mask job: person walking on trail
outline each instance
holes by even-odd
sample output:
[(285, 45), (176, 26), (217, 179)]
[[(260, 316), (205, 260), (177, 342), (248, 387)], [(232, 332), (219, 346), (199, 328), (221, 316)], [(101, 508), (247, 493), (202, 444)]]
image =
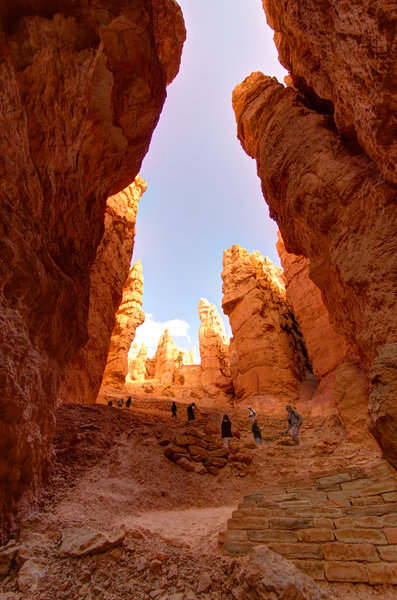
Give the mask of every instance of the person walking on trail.
[(191, 420), (195, 420), (194, 407), (195, 409), (195, 403), (191, 403), (193, 404), (188, 405), (187, 410), (187, 414), (189, 422)]
[(224, 413), (223, 418), (221, 425), (221, 435), (223, 439), (223, 443), (226, 448), (229, 448), (229, 445), (232, 439), (231, 422), (229, 417), (226, 413), (225, 415)]
[(249, 413), (249, 418), (253, 420), (251, 421), (254, 421), (256, 416), (256, 412), (255, 411), (252, 407), (248, 407)]
[(299, 441), (298, 437), (300, 428), (302, 424), (302, 418), (289, 404), (285, 407), (288, 413), (287, 421), (288, 419), (288, 426), (285, 432), (287, 435), (290, 431), (290, 436), (292, 440), (297, 445), (299, 445)]
[(131, 395), (130, 397), (127, 398), (126, 403), (126, 408), (130, 408), (132, 399)]
[(259, 445), (263, 444), (262, 443), (262, 440), (261, 431), (258, 424), (257, 419), (254, 419), (254, 421), (252, 425), (252, 431), (254, 438), (255, 443)]
[(120, 398), (117, 404), (118, 407), (122, 407), (123, 406), (123, 402), (124, 402), (123, 398)]
[(172, 402), (171, 410), (172, 414), (172, 418), (177, 418), (177, 407), (175, 401)]

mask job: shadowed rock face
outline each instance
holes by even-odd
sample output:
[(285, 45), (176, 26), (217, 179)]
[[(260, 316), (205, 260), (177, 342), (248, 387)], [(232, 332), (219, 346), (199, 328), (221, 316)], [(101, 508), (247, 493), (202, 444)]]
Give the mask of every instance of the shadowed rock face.
[(265, 0), (264, 4), (269, 22), (274, 29), (280, 60), (290, 71), (290, 80), (294, 87), (285, 88), (273, 79), (255, 72), (234, 90), (233, 99), (240, 141), (248, 154), (256, 159), (263, 192), (272, 216), (278, 223), (287, 252), (304, 256), (310, 261), (310, 277), (320, 290), (333, 326), (344, 339), (349, 355), (357, 366), (368, 373), (371, 363), (385, 344), (393, 342), (397, 337), (395, 290), (397, 286), (397, 259), (395, 247), (397, 225), (395, 160), (397, 144), (395, 115), (395, 48), (392, 44), (396, 13), (393, 4), (380, 2), (375, 5), (358, 0), (352, 3), (328, 2), (294, 2)]
[(98, 247), (90, 278), (90, 299), (88, 321), (88, 341), (69, 365), (58, 394), (58, 403), (94, 403), (99, 391), (108, 356), (110, 341), (115, 324), (115, 314), (129, 271), (135, 235), (135, 221), (140, 197), (147, 187), (146, 182), (138, 175), (132, 184), (120, 193), (108, 198), (105, 213), (104, 234)]
[(10, 531), (19, 512), (36, 499), (51, 462), (55, 404), (59, 383), (67, 365), (87, 340), (90, 272), (103, 231), (104, 213), (107, 198), (128, 186), (137, 175), (166, 96), (165, 87), (177, 73), (185, 32), (180, 9), (173, 0), (103, 1), (99, 7), (78, 1), (71, 3), (18, 1), (5, 8), (1, 16), (0, 49), (3, 60), (0, 68), (2, 113), (0, 127), (1, 156), (0, 161), (2, 206), (0, 256), (2, 275), (0, 297), (0, 326), (2, 407), (0, 470), (2, 476), (0, 501), (1, 531)]
[(223, 310), (229, 317), (233, 337), (230, 341), (230, 366), (235, 394), (238, 399), (257, 397), (262, 400), (266, 398), (294, 397), (297, 393), (298, 386), (309, 366), (302, 336), (293, 314), (286, 300), (285, 284), (281, 268), (274, 265), (257, 251), (250, 254), (238, 244), (224, 251), (222, 276), (223, 282)]

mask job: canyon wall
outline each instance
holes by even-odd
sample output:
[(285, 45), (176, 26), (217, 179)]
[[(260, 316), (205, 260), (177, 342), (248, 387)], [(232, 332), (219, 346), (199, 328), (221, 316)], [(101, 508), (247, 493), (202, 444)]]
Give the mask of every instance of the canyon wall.
[(274, 28), (280, 61), (289, 70), (292, 86), (285, 88), (274, 79), (255, 72), (234, 90), (233, 99), (239, 138), (245, 151), (256, 160), (263, 192), (270, 209), (270, 214), (278, 223), (287, 252), (305, 256), (310, 262), (310, 277), (320, 290), (333, 328), (344, 338), (350, 360), (366, 373), (384, 345), (397, 339), (395, 291), (397, 287), (397, 258), (395, 250), (397, 215), (395, 206), (397, 173), (395, 167), (397, 140), (395, 119), (395, 68), (396, 50), (393, 40), (395, 9), (391, 4), (381, 3), (375, 5), (358, 1), (354, 5), (332, 1), (328, 3), (264, 0), (269, 24)]
[(127, 381), (129, 382), (133, 381), (142, 382), (146, 379), (146, 365), (148, 358), (148, 349), (146, 345), (142, 344), (140, 348), (136, 347), (136, 349), (131, 348), (128, 357), (128, 372)]
[(233, 384), (237, 400), (257, 398), (261, 403), (270, 398), (296, 398), (299, 385), (309, 367), (303, 339), (293, 314), (286, 300), (285, 285), (281, 268), (274, 265), (257, 251), (250, 254), (238, 244), (224, 251), (222, 276), (223, 282), (223, 310), (229, 317), (233, 337), (230, 341), (230, 364)]
[(107, 360), (112, 332), (115, 326), (115, 315), (130, 266), (134, 242), (136, 217), (140, 198), (148, 184), (138, 175), (132, 184), (121, 192), (108, 198), (106, 206), (103, 237), (96, 253), (96, 257), (91, 271), (88, 322), (88, 341), (69, 365), (61, 385), (58, 396), (58, 403), (94, 403), (98, 394)]
[(127, 279), (124, 285), (121, 302), (116, 314), (115, 325), (111, 337), (105, 370), (103, 376), (102, 385), (115, 387), (119, 389), (123, 389), (128, 371), (128, 353), (136, 332), (136, 328), (145, 321), (145, 315), (142, 309), (143, 277), (141, 260), (137, 260), (130, 268)]
[(86, 342), (91, 268), (103, 233), (106, 199), (126, 188), (137, 176), (166, 97), (166, 86), (177, 74), (185, 32), (181, 11), (173, 0), (104, 1), (98, 6), (77, 0), (71, 4), (60, 0), (35, 2), (22, 0), (2, 6), (0, 13), (1, 89), (0, 154), (1, 226), (0, 258), (2, 277), (0, 287), (0, 381), (2, 386), (0, 437), (1, 441), (0, 464), (0, 534), (1, 540), (15, 528), (19, 515), (36, 501), (51, 464), (55, 406), (59, 385), (68, 364)]
[(231, 379), (230, 364), (229, 341), (225, 333), (224, 323), (215, 305), (210, 303), (206, 299), (202, 298), (199, 302), (198, 309), (199, 317), (201, 322), (199, 332), (199, 347), (201, 362), (201, 382), (204, 389), (212, 395), (227, 394), (233, 394), (233, 387)]

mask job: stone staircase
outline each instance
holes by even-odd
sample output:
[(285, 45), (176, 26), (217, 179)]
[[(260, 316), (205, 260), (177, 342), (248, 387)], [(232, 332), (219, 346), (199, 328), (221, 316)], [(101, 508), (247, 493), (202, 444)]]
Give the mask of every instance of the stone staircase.
[(371, 468), (351, 467), (329, 473), (321, 473), (307, 479), (288, 483), (281, 487), (256, 492), (244, 498), (228, 522), (227, 529), (219, 534), (218, 542), (228, 554), (245, 554), (254, 546), (264, 544), (291, 561), (300, 569), (315, 579), (342, 582), (359, 582), (373, 584), (397, 584), (397, 473), (384, 462)]

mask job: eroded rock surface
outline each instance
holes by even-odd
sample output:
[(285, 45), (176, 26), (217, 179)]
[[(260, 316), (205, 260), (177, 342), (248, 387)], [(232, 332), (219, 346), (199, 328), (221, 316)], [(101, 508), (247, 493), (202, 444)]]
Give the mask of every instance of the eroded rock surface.
[(120, 193), (108, 198), (105, 215), (105, 231), (97, 251), (90, 278), (90, 299), (88, 321), (88, 340), (69, 366), (62, 383), (58, 397), (58, 403), (94, 403), (97, 398), (108, 356), (110, 341), (115, 324), (115, 314), (118, 308), (129, 271), (134, 242), (136, 217), (140, 198), (148, 184), (138, 175), (132, 184)]
[(176, 361), (178, 354), (178, 350), (177, 346), (171, 337), (170, 331), (166, 328), (159, 340), (155, 356), (155, 367), (154, 378), (159, 380), (163, 383), (173, 383), (176, 367)]
[(395, 184), (396, 180), (395, 162), (397, 143), (393, 104), (395, 100), (395, 48), (392, 31), (395, 25), (395, 7), (386, 3), (372, 5), (359, 1), (354, 6), (332, 2), (327, 4), (311, 2), (306, 3), (263, 0), (269, 22), (274, 29), (280, 60), (290, 71), (288, 89), (274, 79), (255, 72), (234, 90), (233, 99), (240, 141), (248, 154), (256, 159), (263, 192), (270, 209), (270, 214), (278, 223), (287, 252), (305, 256), (310, 262), (310, 277), (320, 290), (332, 324), (345, 341), (350, 356), (366, 374), (383, 346), (397, 339), (396, 303), (397, 271), (395, 247), (397, 220)]
[(126, 188), (137, 175), (166, 96), (166, 86), (177, 73), (185, 32), (180, 8), (171, 0), (156, 0), (128, 3), (106, 0), (99, 6), (77, 1), (73, 3), (9, 3), (1, 9), (0, 49), (3, 60), (0, 70), (2, 97), (2, 109), (0, 130), (2, 215), (0, 257), (2, 267), (0, 325), (2, 407), (0, 471), (2, 475), (0, 498), (1, 532), (11, 531), (20, 510), (27, 509), (36, 499), (51, 462), (54, 427), (54, 411), (59, 385), (67, 365), (87, 340), (87, 322), (91, 268), (102, 236), (106, 199)]
[(129, 371), (127, 379), (131, 381), (143, 382), (145, 380), (147, 372), (146, 368), (146, 364), (148, 359), (148, 349), (146, 345), (142, 343), (141, 347), (131, 354), (132, 347), (131, 347), (128, 360), (128, 367)]
[(397, 343), (386, 345), (382, 348), (378, 356), (373, 362), (370, 373), (370, 392), (369, 413), (371, 421), (371, 430), (382, 449), (386, 457), (397, 470), (397, 438), (396, 434), (397, 428)]
[(286, 300), (285, 284), (281, 268), (275, 266), (269, 259), (264, 257), (257, 251), (250, 254), (238, 244), (224, 251), (222, 276), (223, 282), (223, 310), (229, 317), (233, 337), (230, 341), (230, 360), (233, 385), (237, 398), (295, 396), (298, 386), (309, 366), (302, 336), (293, 314)]
[(233, 388), (231, 380), (229, 345), (229, 340), (226, 335), (223, 321), (215, 305), (210, 303), (206, 299), (202, 298), (199, 303), (198, 307), (198, 311), (201, 323), (199, 331), (199, 343), (201, 363), (201, 381), (204, 389), (215, 394), (219, 390), (227, 394), (233, 393)]
[(123, 388), (128, 371), (128, 353), (132, 342), (135, 336), (136, 328), (145, 321), (145, 315), (142, 309), (143, 277), (141, 260), (137, 260), (131, 267), (126, 281), (124, 285), (122, 300), (116, 314), (116, 323), (111, 337), (108, 356), (102, 384), (105, 386), (111, 386)]

